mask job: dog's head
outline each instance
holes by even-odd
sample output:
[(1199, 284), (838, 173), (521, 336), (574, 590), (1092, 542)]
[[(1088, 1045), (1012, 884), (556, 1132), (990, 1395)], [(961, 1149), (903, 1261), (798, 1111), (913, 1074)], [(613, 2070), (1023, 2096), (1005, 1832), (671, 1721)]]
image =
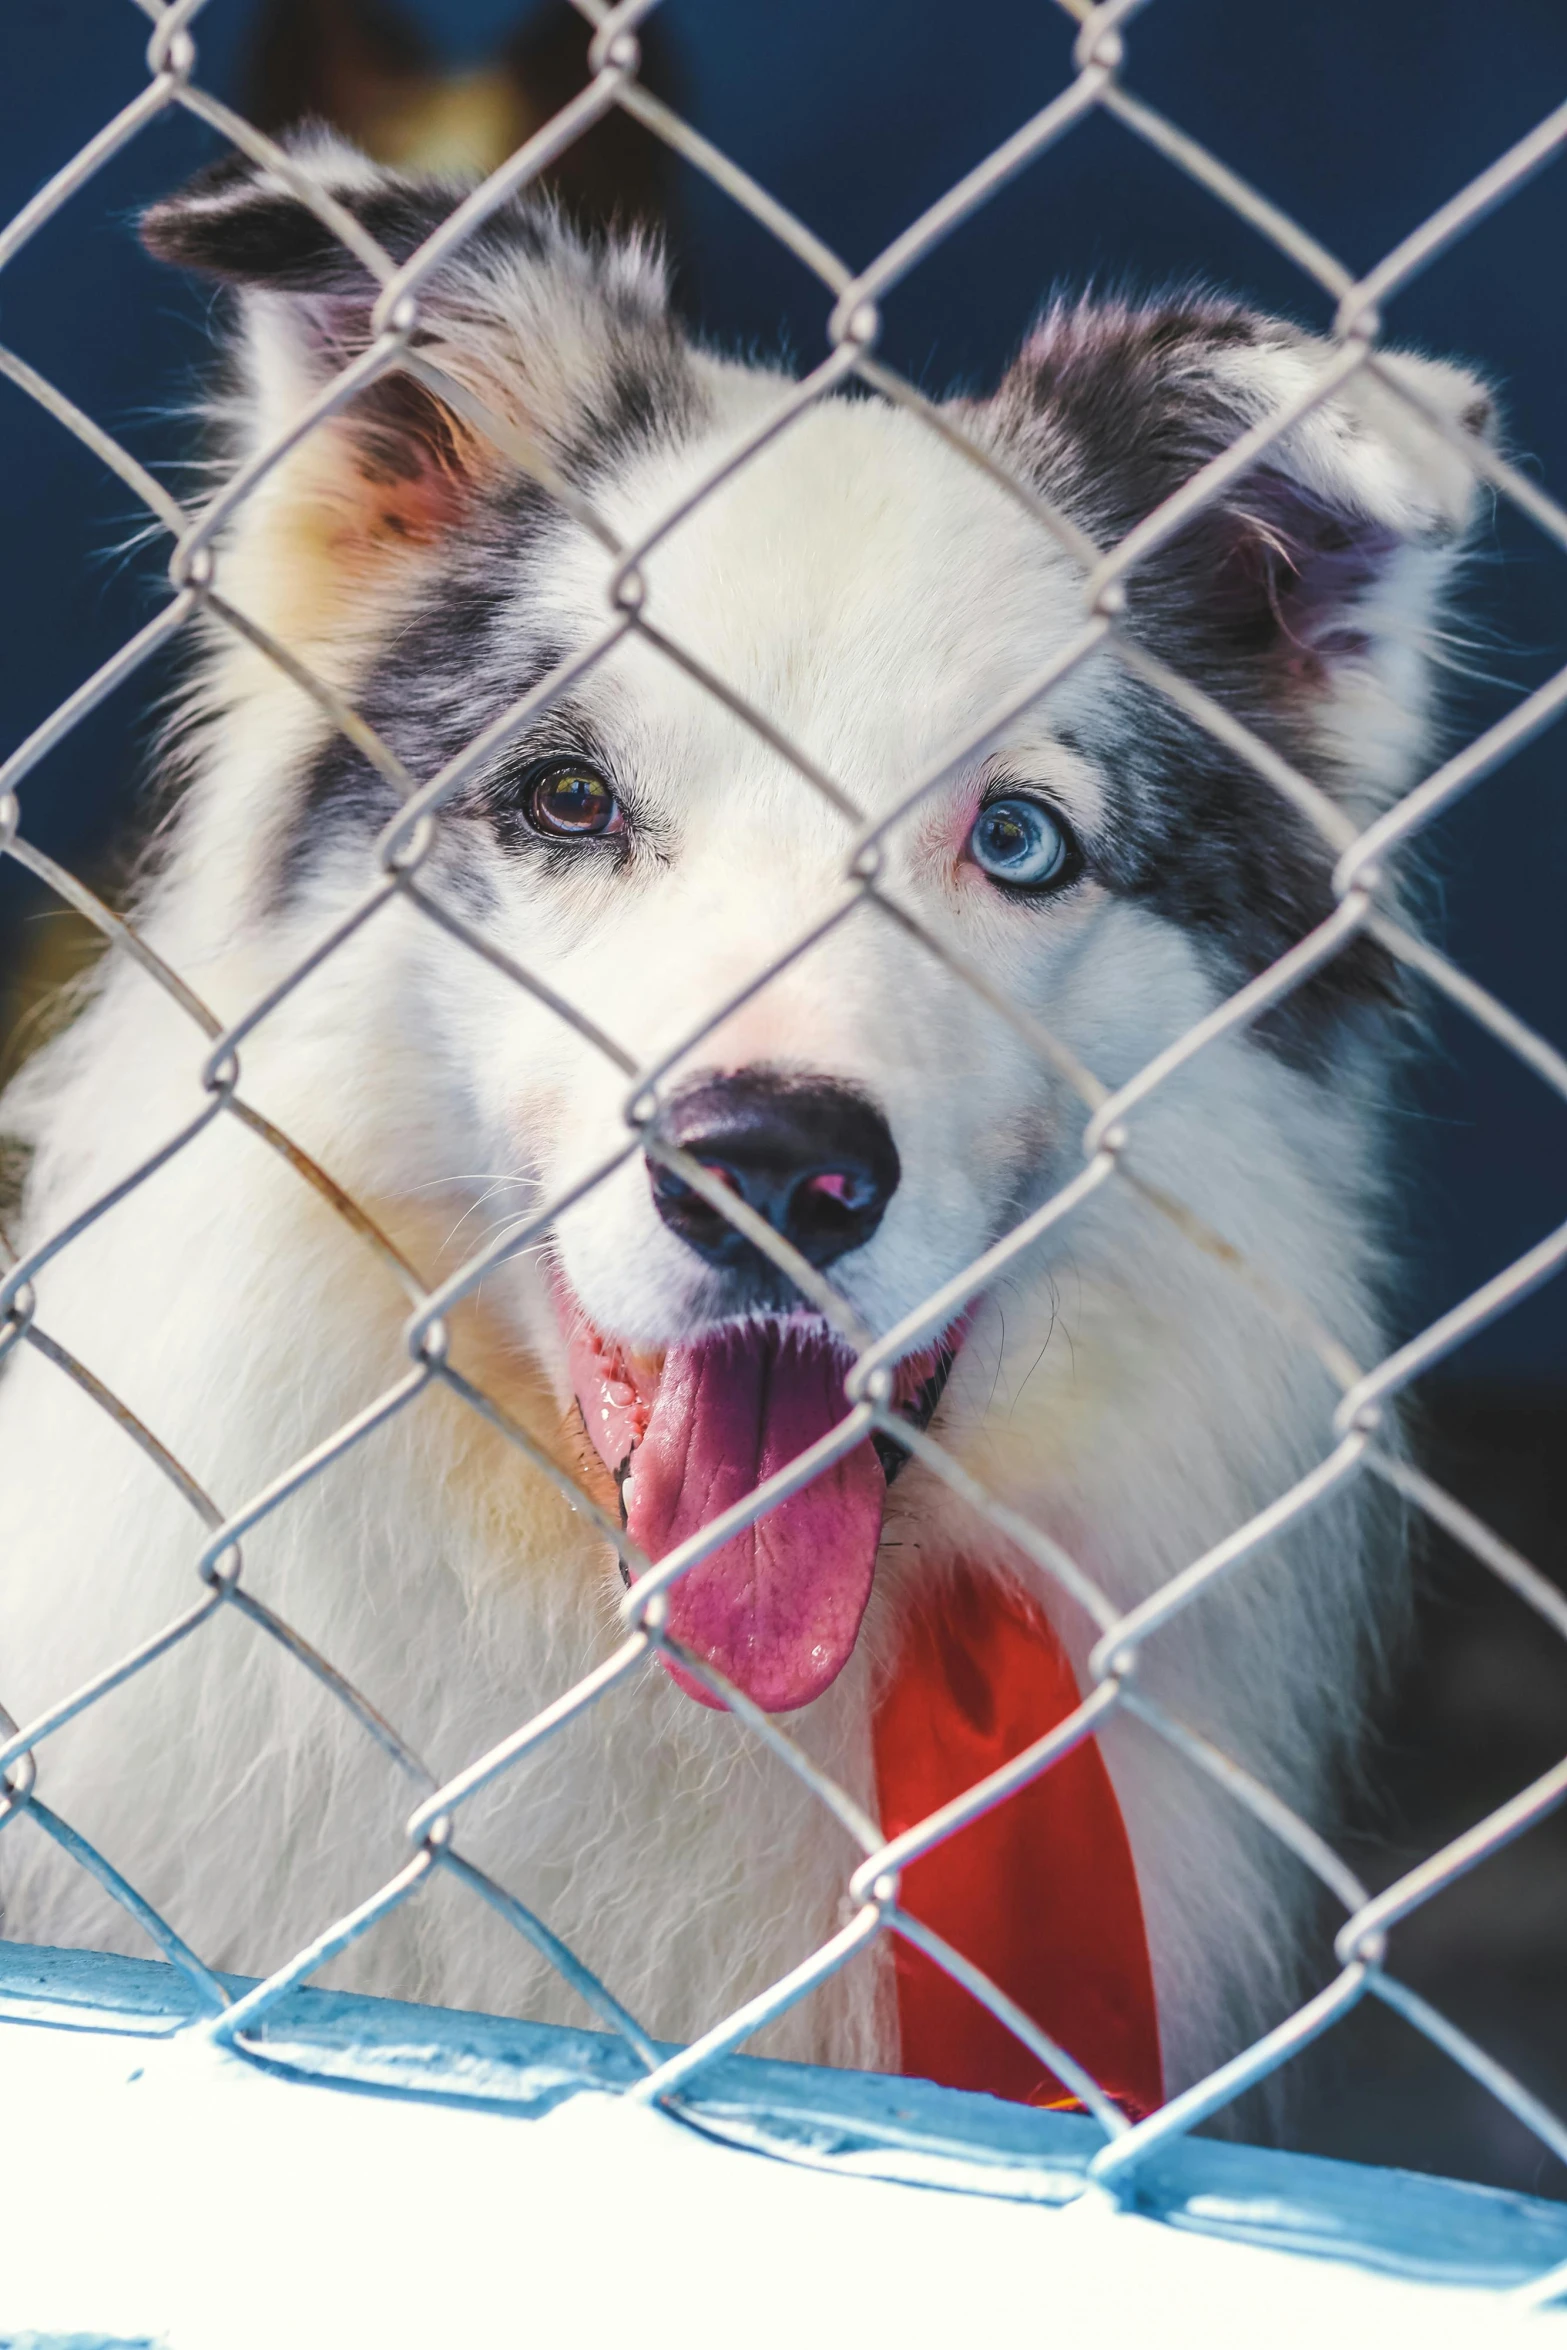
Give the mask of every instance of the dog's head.
[[(409, 1180), (521, 1184), (530, 1203), (559, 1201), (548, 1266), (516, 1306), (569, 1385), (643, 1547), (659, 1557), (841, 1420), (843, 1359), (785, 1277), (689, 1181), (628, 1143), (627, 1099), (656, 1071), (660, 1132), (830, 1279), (871, 1329), (893, 1328), (1059, 1184), (1078, 1150), (1083, 1107), (994, 1001), (1032, 1013), (1113, 1085), (1330, 910), (1324, 843), (1252, 770), (1101, 648), (1036, 699), (1029, 687), (1084, 627), (1080, 568), (1036, 518), (916, 415), (840, 396), (799, 413), (650, 548), (639, 624), (494, 747), (448, 802), (419, 886), (552, 992), (554, 1007), (459, 948), (413, 909), (381, 923), (343, 1026), (396, 1031)], [(317, 426), (241, 507), (222, 557), (222, 586), (352, 699), (421, 782), (615, 624), (606, 539), (634, 546), (772, 415), (786, 380), (694, 345), (672, 314), (661, 260), (639, 244), (580, 238), (549, 209), (514, 201), (496, 209), (421, 289), (413, 352), (457, 390), (394, 371)], [(1474, 494), (1462, 457), (1365, 376), (1311, 411), (1128, 578), (1125, 629), (1360, 815), (1412, 780), (1431, 724), (1430, 643)], [(1298, 395), (1331, 354), (1299, 330), (1207, 297), (1053, 307), (994, 395), (946, 411), (981, 448), (1108, 546), (1256, 422)], [(770, 1708), (797, 1707), (831, 1682), (852, 1649), (873, 1573), (890, 1450), (861, 1445), (678, 1585), (671, 1627)], [(242, 457), (283, 431), (371, 336), (371, 279), (281, 184), (235, 164), (149, 215), (152, 250), (243, 289), (235, 417)], [(253, 745), (245, 820), (248, 918), (317, 934), (364, 890), (396, 793), (358, 752), (252, 663), (218, 693)], [(1373, 947), (1337, 959), (1247, 1051), (1312, 1082), (1336, 1034), (1388, 994)], [(295, 157), (399, 259), (437, 228), (458, 192), (395, 178), (320, 142)], [(1404, 379), (1467, 431), (1486, 429), (1486, 395), (1457, 368), (1402, 357)], [(886, 834), (874, 899), (846, 878), (857, 822), (888, 815), (951, 755), (974, 743)], [(915, 1419), (934, 1409), (957, 1333), (925, 1328), (896, 1391)], [(817, 766), (824, 790), (725, 703), (729, 692)], [(953, 973), (943, 948), (984, 976), (991, 1000)], [(600, 1051), (558, 1007), (614, 1043)]]

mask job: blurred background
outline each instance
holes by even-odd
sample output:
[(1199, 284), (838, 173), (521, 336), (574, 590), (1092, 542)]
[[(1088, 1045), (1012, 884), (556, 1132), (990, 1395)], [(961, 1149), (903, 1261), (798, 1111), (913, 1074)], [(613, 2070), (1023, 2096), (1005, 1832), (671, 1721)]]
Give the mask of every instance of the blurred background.
[[(1362, 270), (1567, 95), (1567, 10), (1547, 0), (1314, 0), (1311, 8), (1257, 8), (1252, 0), (1159, 0), (1129, 28), (1126, 82), (1291, 212), (1352, 267)], [(647, 81), (854, 264), (861, 264), (1069, 79), (1072, 23), (1046, 0), (771, 0), (668, 0), (643, 30)], [(588, 29), (563, 0), (213, 0), (195, 26), (204, 84), (269, 130), (316, 115), (398, 164), (492, 167), (584, 81)], [(1323, 327), (1328, 303), (1245, 225), (1114, 123), (1093, 115), (919, 267), (887, 304), (886, 355), (931, 390), (993, 380), (1032, 311), (1057, 282), (1144, 287), (1196, 276)], [(1359, 1800), (1351, 1857), (1381, 1884), (1555, 1762), (1567, 1746), (1567, 1648), (1464, 1555), (1427, 1540), (1417, 1637), (1381, 1726), (1374, 1789)], [(151, 127), (57, 217), (0, 281), (0, 336), (155, 468), (188, 452), (187, 404), (209, 351), (208, 300), (138, 253), (134, 214), (217, 152), (216, 139), (177, 113)], [(0, 752), (11, 748), (157, 608), (164, 554), (132, 544), (141, 519), (115, 480), (9, 383), (0, 382), (6, 560), (0, 571)], [(1405, 1197), (1416, 1328), (1536, 1241), (1567, 1213), (1567, 1111), (1507, 1055), (1444, 1014), (1409, 1124)], [(1395, 300), (1393, 338), (1475, 362), (1500, 389), (1512, 451), (1567, 499), (1567, 159), (1540, 175)], [(1567, 1813), (1491, 1860), (1396, 1933), (1398, 1971), (1567, 2114)], [(1556, 1283), (1472, 1342), (1421, 1391), (1422, 1450), (1434, 1473), (1550, 1575), (1567, 1581), (1567, 1284)], [(1549, 730), (1428, 835), (1450, 951), (1529, 1022), (1564, 1042), (1565, 737)], [(1302, 2146), (1567, 2195), (1567, 2170), (1400, 2022), (1369, 2004), (1303, 2062), (1291, 2135)], [(655, 218), (668, 229), (685, 309), (711, 336), (812, 362), (823, 350), (828, 299), (793, 259), (715, 190), (616, 115), (564, 158), (556, 184), (580, 210)], [(7, 217), (145, 83), (146, 19), (126, 0), (9, 0), (0, 27), (0, 215)], [(1504, 509), (1481, 536), (1456, 721), (1467, 737), (1567, 660), (1567, 559)], [(111, 884), (133, 821), (163, 672), (143, 671), (27, 779), (28, 836), (89, 879)], [(0, 1065), (12, 1067), (49, 987), (84, 959), (83, 932), (9, 861), (0, 863)]]

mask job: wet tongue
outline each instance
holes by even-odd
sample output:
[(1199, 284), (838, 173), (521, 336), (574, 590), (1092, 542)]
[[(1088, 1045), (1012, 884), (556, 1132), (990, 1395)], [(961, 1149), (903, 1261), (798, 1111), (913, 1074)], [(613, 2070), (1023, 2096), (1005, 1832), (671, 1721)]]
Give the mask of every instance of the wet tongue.
[[(802, 1707), (828, 1687), (850, 1657), (871, 1589), (885, 1490), (882, 1468), (866, 1441), (692, 1569), (671, 1588), (667, 1630), (769, 1712)], [(656, 1562), (826, 1434), (846, 1413), (842, 1355), (809, 1328), (766, 1325), (719, 1333), (668, 1352), (624, 1492), (630, 1535)], [(714, 1702), (693, 1679), (670, 1666), (682, 1686), (703, 1702)]]

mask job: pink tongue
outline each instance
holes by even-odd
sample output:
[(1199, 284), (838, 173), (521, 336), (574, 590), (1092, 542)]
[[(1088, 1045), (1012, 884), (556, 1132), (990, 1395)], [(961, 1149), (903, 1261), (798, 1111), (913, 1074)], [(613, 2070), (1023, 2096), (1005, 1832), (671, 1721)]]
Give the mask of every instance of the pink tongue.
[[(808, 1704), (836, 1678), (852, 1651), (871, 1589), (885, 1493), (884, 1472), (866, 1441), (690, 1570), (670, 1591), (667, 1630), (768, 1711), (786, 1712)], [(821, 1438), (846, 1415), (843, 1356), (809, 1329), (764, 1324), (669, 1350), (624, 1493), (630, 1535), (656, 1562)], [(690, 1677), (670, 1667), (690, 1695), (714, 1702)]]

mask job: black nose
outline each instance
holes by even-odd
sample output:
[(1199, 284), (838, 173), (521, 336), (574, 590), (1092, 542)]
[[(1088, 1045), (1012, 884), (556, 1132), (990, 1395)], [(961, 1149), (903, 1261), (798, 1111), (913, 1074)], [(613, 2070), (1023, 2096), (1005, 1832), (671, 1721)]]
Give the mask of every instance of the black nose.
[[(836, 1082), (743, 1072), (700, 1082), (673, 1097), (660, 1119), (663, 1135), (713, 1172), (815, 1266), (823, 1267), (870, 1240), (900, 1180), (900, 1162), (886, 1120), (864, 1096)], [(668, 1227), (709, 1262), (723, 1267), (755, 1262), (752, 1245), (672, 1170), (648, 1160), (655, 1204)]]

